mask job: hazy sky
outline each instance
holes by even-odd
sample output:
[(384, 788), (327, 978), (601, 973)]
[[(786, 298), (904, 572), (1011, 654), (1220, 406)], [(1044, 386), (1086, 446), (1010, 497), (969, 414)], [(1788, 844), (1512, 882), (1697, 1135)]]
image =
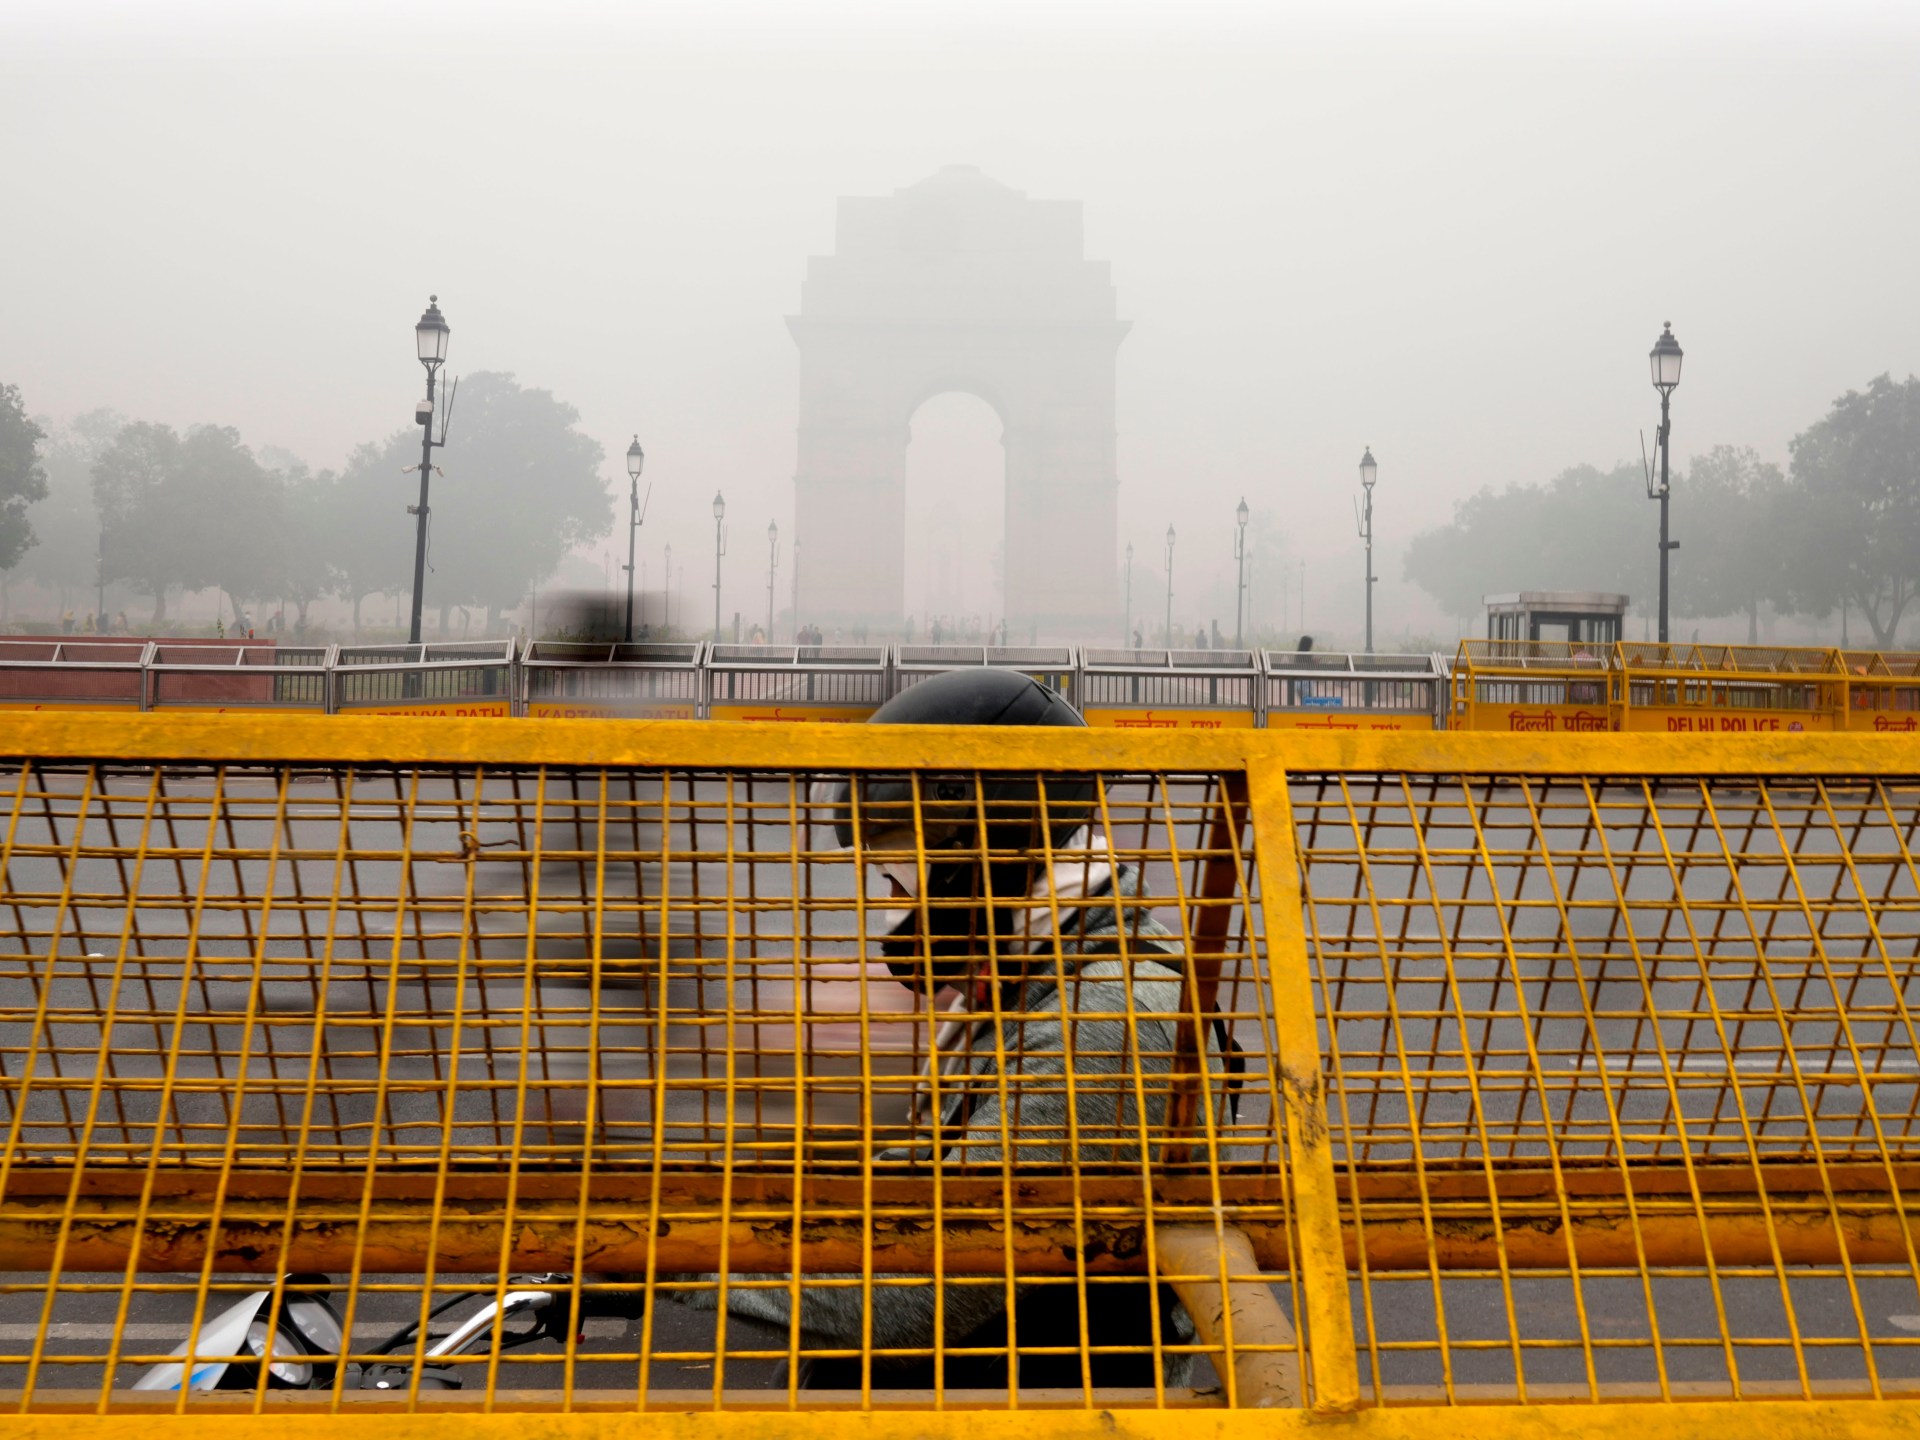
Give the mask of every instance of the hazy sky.
[[(798, 361), (781, 317), (798, 309), (806, 257), (832, 251), (836, 195), (886, 195), (951, 163), (969, 163), (1035, 197), (1082, 200), (1089, 256), (1110, 261), (1128, 337), (1119, 355), (1122, 533), (1155, 558), (1168, 519), (1181, 520), (1181, 563), (1228, 568), (1235, 501), (1273, 510), (1309, 566), (1309, 617), (1326, 584), (1360, 591), (1350, 503), (1363, 444), (1378, 456), (1382, 630), (1425, 604), (1399, 581), (1399, 546), (1468, 491), (1631, 456), (1658, 413), (1644, 354), (1667, 318), (1688, 353), (1676, 404), (1676, 455), (1731, 441), (1784, 461), (1787, 441), (1846, 387), (1919, 369), (1920, 6), (1848, 4), (1016, 5), (215, 4), (11, 0), (0, 19), (0, 115), (8, 190), (0, 257), (0, 375), (56, 420), (99, 404), (179, 425), (214, 420), (322, 466), (408, 421), (422, 381), (409, 329), (433, 290), (452, 324), (451, 370), (505, 369), (572, 402), (607, 448), (609, 485), (637, 428), (656, 484), (645, 543), (709, 544), (714, 489), (749, 536), (790, 521)], [(932, 427), (981, 451), (951, 414)]]

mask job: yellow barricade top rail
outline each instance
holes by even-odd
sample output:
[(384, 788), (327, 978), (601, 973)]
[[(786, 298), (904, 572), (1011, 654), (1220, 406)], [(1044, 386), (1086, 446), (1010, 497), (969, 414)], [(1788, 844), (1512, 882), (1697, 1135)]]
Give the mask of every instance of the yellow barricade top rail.
[(1616, 648), (1620, 667), (1630, 672), (1679, 670), (1731, 675), (1786, 674), (1816, 676), (1838, 674), (1841, 668), (1839, 652), (1826, 648), (1621, 642)]
[[(10, 723), (0, 844), (0, 1390), (18, 1411), (191, 1416), (501, 1412), (776, 1411), (787, 1434), (818, 1410), (1077, 1410), (1359, 1410), (1356, 1433), (1525, 1432), (1556, 1401), (1580, 1408), (1555, 1434), (1743, 1423), (1863, 1435), (1917, 1418), (1920, 1266), (1908, 1201), (1920, 1179), (1920, 786), (1902, 748), (1856, 736), (1738, 738), (1688, 750), (1656, 737), (1130, 732), (69, 714)], [(491, 1326), (453, 1355), (428, 1354), (475, 1307), (530, 1292), (557, 1321), (539, 1337)], [(208, 1350), (204, 1322), (259, 1292), (258, 1345)], [(265, 1338), (320, 1295), (341, 1327), (334, 1349)], [(221, 1392), (132, 1389), (165, 1364), (227, 1379)]]

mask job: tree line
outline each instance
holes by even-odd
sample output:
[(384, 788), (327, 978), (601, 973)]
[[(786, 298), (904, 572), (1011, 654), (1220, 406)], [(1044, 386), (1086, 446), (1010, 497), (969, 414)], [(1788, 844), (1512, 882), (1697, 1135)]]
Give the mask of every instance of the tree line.
[[(53, 433), (29, 417), (17, 386), (0, 387), (0, 581), (30, 577), (62, 595), (92, 588), (98, 578), (151, 600), (153, 627), (167, 626), (170, 595), (216, 588), (237, 619), (249, 605), (292, 604), (289, 623), (304, 628), (310, 603), (329, 595), (351, 604), (357, 629), (365, 599), (411, 592), (415, 527), (406, 507), (417, 499), (420, 432), (412, 427), (356, 448), (339, 468), (314, 470), (283, 450), (249, 448), (235, 429), (208, 423), (183, 430), (102, 410), (84, 414)], [(579, 545), (609, 533), (614, 503), (601, 476), (602, 446), (577, 428), (578, 412), (546, 391), (521, 386), (511, 374), (477, 373), (463, 378), (447, 447), (435, 451), (426, 595), (443, 619), (454, 606), (481, 608), (491, 629)]]
[[(1681, 545), (1671, 560), (1671, 613), (1688, 618), (1746, 617), (1748, 642), (1757, 642), (1760, 608), (1825, 620), (1844, 606), (1865, 620), (1877, 647), (1891, 648), (1920, 587), (1920, 378), (1897, 382), (1882, 374), (1861, 391), (1849, 391), (1792, 441), (1787, 471), (1744, 447), (1720, 446), (1690, 460), (1671, 480), (1672, 532)], [(1457, 504), (1451, 523), (1417, 534), (1405, 554), (1405, 575), (1456, 617), (1477, 617), (1485, 593), (1531, 589), (1614, 591), (1648, 604), (1657, 591), (1657, 523), (1638, 462), (1606, 469), (1576, 465), (1544, 484), (1486, 488)]]

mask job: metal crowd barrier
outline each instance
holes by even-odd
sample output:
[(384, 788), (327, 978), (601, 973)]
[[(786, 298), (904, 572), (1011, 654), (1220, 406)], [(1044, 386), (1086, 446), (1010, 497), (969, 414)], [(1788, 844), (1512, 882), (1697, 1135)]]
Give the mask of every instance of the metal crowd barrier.
[(1083, 652), (1081, 708), (1089, 726), (1125, 729), (1206, 730), (1255, 727), (1260, 721), (1261, 684), (1257, 658), (1252, 651), (1229, 649), (1092, 649)]
[(328, 708), (329, 677), (334, 665), (335, 646), (298, 647), (255, 643), (182, 645), (162, 640), (154, 643), (145, 664), (145, 708), (218, 712), (264, 708), (325, 713)]
[(1443, 727), (1448, 705), (1448, 676), (1443, 658), (1437, 655), (1405, 655), (1267, 650), (1260, 657), (1264, 685), (1263, 722), (1266, 728), (1341, 731), (1429, 731)]
[(859, 723), (866, 720), (893, 693), (887, 646), (814, 645), (800, 646), (724, 644), (712, 647), (705, 669), (706, 703), (704, 714), (710, 719), (761, 722)]
[(543, 641), (529, 643), (519, 663), (521, 714), (530, 718), (624, 718), (692, 720), (701, 716), (701, 680), (708, 642), (587, 643)]
[(1616, 728), (1683, 734), (1792, 733), (1846, 729), (1847, 699), (1843, 668), (1833, 650), (1737, 646), (1682, 645), (1624, 642), (1616, 648), (1617, 692), (1625, 694)]
[(1920, 732), (1920, 654), (1848, 650), (1838, 653), (1848, 696), (1844, 728), (1872, 733), (1913, 735)]
[(298, 646), (251, 641), (0, 638), (0, 709), (235, 708), (498, 717), (856, 721), (930, 675), (957, 668), (996, 666), (1018, 669), (1072, 700), (1095, 727), (1133, 729), (1285, 728), (1315, 730), (1464, 729), (1561, 734), (1632, 730), (1718, 735), (1840, 730), (1920, 737), (1920, 654), (1787, 648), (1467, 640), (1456, 658), (1314, 652), (957, 646), (713, 646), (705, 642), (621, 644), (539, 641), (522, 650), (512, 640), (404, 645)]
[(144, 669), (152, 649), (147, 641), (138, 640), (0, 637), (0, 710), (64, 710), (143, 708), (145, 692)]
[(515, 640), (339, 646), (331, 674), (333, 710), (338, 713), (431, 714), (464, 717), (507, 717), (513, 712), (516, 641)]
[(1078, 705), (1080, 654), (1072, 646), (986, 646), (951, 644), (901, 645), (894, 650), (894, 674), (893, 693), (900, 693), (930, 676), (950, 670), (985, 666), (1013, 669), (1026, 674)]
[(1452, 670), (1448, 728), (1542, 734), (1602, 733), (1618, 728), (1614, 719), (1619, 680), (1612, 649), (1561, 642), (1468, 639), (1462, 642)]
[[(1920, 913), (1913, 904), (1920, 784), (1907, 751), (1866, 736), (1526, 736), (1108, 731), (499, 725), (247, 714), (214, 728), (191, 716), (21, 715), (7, 728), (0, 894), (0, 1393), (34, 1436), (367, 1426), (412, 1436), (741, 1434), (898, 1440), (1140, 1437), (1877, 1436), (1919, 1429)], [(1026, 890), (995, 899), (999, 943), (944, 932), (962, 982), (940, 990), (867, 940), (879, 894), (859, 837), (884, 832), (893, 865), (1019, 865), (1005, 810), (1015, 792), (1047, 807), (1026, 848)], [(430, 1354), (461, 1316), (532, 1292), (553, 1323)], [(820, 843), (851, 775), (908, 776), (911, 799), (852, 798), (853, 849)], [(1130, 878), (1110, 929), (1080, 937), (1116, 863)], [(252, 1294), (258, 1320), (213, 1339), (202, 1324)], [(133, 1388), (154, 1365), (220, 1388)], [(980, 977), (1016, 962), (1044, 978), (998, 990)]]

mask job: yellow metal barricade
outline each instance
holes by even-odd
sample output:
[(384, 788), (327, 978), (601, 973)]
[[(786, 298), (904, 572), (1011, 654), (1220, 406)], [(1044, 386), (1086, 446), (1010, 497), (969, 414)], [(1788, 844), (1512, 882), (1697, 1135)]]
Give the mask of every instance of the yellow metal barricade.
[(1510, 734), (1597, 734), (1617, 729), (1618, 680), (1613, 649), (1566, 642), (1473, 639), (1462, 641), (1451, 676), (1451, 708), (1447, 725), (1452, 729), (1493, 731)]
[[(1887, 1434), (1920, 1426), (1920, 1258), (1908, 1209), (1920, 1169), (1920, 783), (1873, 737), (1730, 738), (1704, 752), (1649, 736), (1184, 734), (839, 727), (74, 715), (24, 717), (10, 725), (0, 967), (0, 1387), (38, 1435), (127, 1423), (607, 1433), (699, 1423), (761, 1434), (1262, 1436), (1339, 1425), (1354, 1435)], [(1004, 918), (965, 963), (1021, 971), (1021, 987), (933, 986), (922, 955), (877, 964), (875, 911), (899, 907), (869, 867), (1012, 858), (991, 839), (1011, 794), (1046, 818), (1027, 893), (970, 895)], [(261, 1334), (323, 1290), (338, 1311), (339, 1350), (181, 1352), (209, 1315), (262, 1290)], [(426, 1362), (448, 1307), (531, 1286), (578, 1319), (533, 1348), (500, 1333), (436, 1366)], [(208, 1363), (251, 1378), (227, 1391), (134, 1390), (149, 1366)], [(1097, 873), (1120, 876), (1119, 927), (1102, 947), (1084, 942)], [(1144, 1292), (1164, 1319), (1135, 1340), (1089, 1339)], [(846, 776), (896, 777), (887, 801), (842, 786)], [(398, 1366), (388, 1391), (359, 1388), (378, 1364)], [(1052, 1065), (1029, 1043), (1051, 1022)]]
[(1841, 651), (1838, 658), (1845, 672), (1847, 696), (1844, 728), (1869, 733), (1920, 738), (1920, 654), (1905, 652)]
[(1682, 735), (1721, 735), (1820, 732), (1846, 728), (1846, 690), (1837, 652), (1829, 650), (1738, 646), (1677, 645), (1625, 642), (1618, 646), (1616, 665), (1624, 700), (1618, 707), (1619, 728)]
[(1214, 730), (1252, 728), (1260, 724), (1263, 678), (1255, 651), (1232, 649), (1088, 649), (1083, 652), (1078, 703), (1089, 726), (1129, 730)]

